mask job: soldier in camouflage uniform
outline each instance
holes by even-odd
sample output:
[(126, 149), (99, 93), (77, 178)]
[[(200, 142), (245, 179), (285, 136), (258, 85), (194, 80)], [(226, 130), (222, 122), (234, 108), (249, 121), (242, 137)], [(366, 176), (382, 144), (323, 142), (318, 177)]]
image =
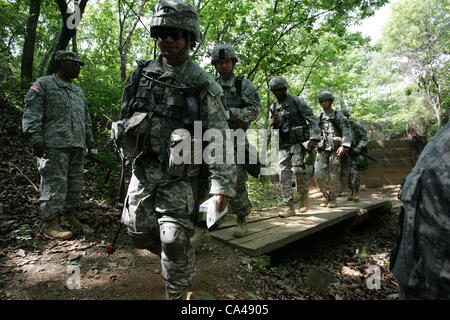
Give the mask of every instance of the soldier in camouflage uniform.
[(77, 78), (84, 63), (80, 61), (77, 54), (71, 51), (60, 50), (56, 53), (57, 73), (37, 79), (28, 92), (25, 98), (25, 108), (22, 121), (24, 134), (31, 138), (34, 154), (37, 158), (38, 171), (41, 177), (41, 182), (40, 186), (41, 194), (39, 198), (43, 223), (43, 235), (48, 238), (57, 239), (67, 239), (73, 236), (72, 232), (64, 229), (60, 225), (59, 216), (63, 214), (73, 226), (85, 234), (92, 233), (92, 228), (80, 222), (75, 216), (80, 204), (83, 182), (83, 169), (86, 147), (92, 153), (95, 147), (87, 101), (81, 88), (73, 83), (72, 79)]
[(390, 263), (391, 269), (399, 284), (399, 291), (400, 299), (450, 299), (450, 199), (449, 195), (450, 185), (450, 122), (429, 141), (422, 152), (413, 169), (403, 182), (400, 194), (400, 199), (403, 203), (400, 215), (400, 230), (397, 241), (392, 250)]
[(272, 104), (269, 109), (271, 118), (270, 121), (273, 129), (278, 129), (280, 133), (280, 138), (278, 159), (278, 163), (280, 175), (280, 183), (282, 190), (284, 204), (289, 208), (279, 215), (285, 217), (293, 216), (295, 213), (293, 202), (292, 181), (292, 172), (295, 176), (297, 191), (300, 197), (300, 213), (306, 212), (309, 207), (309, 181), (304, 161), (306, 150), (302, 144), (309, 140), (307, 147), (311, 151), (320, 139), (320, 132), (316, 118), (311, 109), (302, 98), (286, 94), (289, 87), (287, 80), (282, 75), (272, 79), (269, 83), (269, 88), (276, 97), (278, 102)]
[[(177, 164), (173, 159), (173, 149), (187, 137), (190, 142), (194, 130), (199, 123), (205, 129), (215, 128), (225, 137), (229, 115), (222, 102), (223, 91), (211, 76), (192, 61), (189, 52), (201, 38), (197, 13), (193, 6), (180, 0), (161, 0), (155, 5), (151, 22), (151, 36), (157, 40), (161, 55), (154, 61), (138, 61), (138, 67), (131, 75), (124, 88), (121, 117), (127, 128), (134, 125), (139, 128), (135, 141), (131, 141), (131, 145), (137, 145), (141, 148), (133, 162), (133, 173), (130, 181), (122, 215), (122, 221), (127, 227), (128, 232), (136, 248), (145, 248), (161, 255), (162, 277), (166, 290), (166, 299), (185, 299), (188, 287), (196, 280), (196, 256), (190, 238), (194, 232), (195, 215), (199, 205), (196, 199), (195, 183), (200, 169), (203, 151), (200, 143), (200, 154), (193, 150), (194, 158), (200, 155), (200, 164), (182, 162)], [(210, 194), (217, 196), (216, 210), (221, 213), (227, 205), (230, 197), (234, 196), (235, 165), (212, 162), (208, 165), (210, 182)], [(121, 150), (127, 150), (127, 145), (122, 145), (113, 130), (113, 137)]]
[[(222, 88), (224, 92), (225, 104), (230, 112), (230, 118), (228, 121), (229, 128), (241, 133), (243, 135), (249, 127), (251, 122), (257, 119), (259, 113), (260, 103), (260, 99), (256, 89), (249, 79), (234, 76), (234, 68), (238, 60), (234, 47), (230, 44), (216, 45), (213, 49), (211, 63), (216, 69), (220, 76), (216, 80)], [(247, 217), (250, 212), (250, 202), (248, 198), (246, 183), (248, 178), (244, 163), (238, 163), (238, 148), (237, 145), (241, 140), (237, 137), (237, 142), (234, 146), (234, 157), (236, 164), (237, 175), (235, 188), (236, 196), (230, 200), (230, 208), (233, 213), (237, 215), (237, 225), (233, 234), (236, 237), (242, 237), (246, 235), (248, 230), (247, 225)], [(246, 136), (244, 142), (248, 144)], [(244, 148), (240, 148), (239, 150), (244, 150)], [(237, 131), (239, 129), (243, 131)]]
[(315, 176), (316, 183), (325, 198), (319, 206), (323, 207), (333, 208), (337, 206), (336, 200), (341, 169), (341, 158), (348, 150), (351, 146), (352, 137), (349, 123), (346, 117), (339, 111), (331, 109), (334, 98), (330, 92), (326, 91), (318, 94), (318, 101), (324, 111), (318, 116), (318, 121), (322, 134), (322, 139), (318, 145), (316, 158), (314, 166)]
[(368, 139), (367, 132), (362, 125), (355, 121), (350, 119), (350, 113), (348, 109), (344, 109), (340, 111), (347, 117), (351, 128), (352, 136), (352, 152), (348, 152), (347, 154), (349, 161), (349, 171), (347, 176), (348, 178), (349, 196), (348, 194), (347, 200), (357, 202), (359, 201), (359, 191), (361, 183), (362, 170), (366, 169), (365, 165), (367, 165), (368, 160), (363, 156), (362, 156), (360, 151), (367, 152), (367, 147)]

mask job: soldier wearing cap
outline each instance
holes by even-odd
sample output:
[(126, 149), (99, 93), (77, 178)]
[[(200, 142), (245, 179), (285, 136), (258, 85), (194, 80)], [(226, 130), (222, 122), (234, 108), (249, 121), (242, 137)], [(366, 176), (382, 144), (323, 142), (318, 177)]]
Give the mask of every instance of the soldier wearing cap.
[[(272, 104), (269, 109), (270, 113), (270, 122), (273, 129), (278, 129), (280, 136), (280, 148), (278, 156), (278, 163), (280, 174), (280, 184), (282, 189), (283, 201), (287, 206), (287, 210), (279, 215), (282, 217), (287, 217), (295, 215), (295, 209), (293, 204), (292, 181), (292, 172), (295, 176), (297, 192), (300, 198), (300, 213), (306, 212), (309, 207), (309, 181), (304, 160), (307, 151), (312, 150), (320, 139), (320, 131), (317, 123), (317, 119), (304, 99), (286, 94), (289, 87), (288, 80), (281, 76), (272, 79), (269, 83), (269, 88), (277, 99), (277, 102)], [(304, 145), (303, 145), (307, 141), (306, 150)]]
[(336, 200), (337, 196), (341, 166), (341, 158), (348, 150), (351, 146), (352, 137), (351, 132), (350, 125), (346, 117), (339, 110), (333, 110), (332, 105), (334, 101), (333, 95), (328, 91), (324, 91), (318, 95), (318, 101), (324, 111), (318, 116), (318, 122), (322, 135), (322, 139), (317, 147), (317, 154), (314, 166), (314, 174), (316, 183), (323, 195), (324, 199), (320, 205), (322, 207), (333, 208), (337, 206)]
[(48, 238), (55, 239), (67, 239), (73, 236), (71, 231), (63, 229), (60, 225), (59, 217), (64, 216), (73, 227), (84, 234), (92, 233), (93, 229), (77, 219), (76, 215), (79, 210), (81, 199), (83, 180), (83, 169), (86, 147), (91, 154), (96, 151), (87, 101), (81, 88), (71, 81), (78, 77), (83, 62), (79, 60), (77, 53), (65, 50), (60, 50), (54, 55), (58, 70), (55, 74), (38, 78), (28, 92), (25, 98), (25, 108), (22, 121), (24, 134), (31, 139), (34, 154), (37, 158), (38, 171), (41, 177), (41, 195), (39, 199), (43, 223), (43, 235)]
[[(126, 157), (133, 160), (133, 172), (129, 185), (122, 215), (122, 221), (126, 226), (135, 247), (147, 249), (161, 256), (161, 273), (166, 292), (166, 299), (186, 299), (189, 286), (196, 280), (196, 259), (195, 250), (190, 240), (195, 230), (196, 213), (199, 206), (196, 196), (196, 184), (202, 162), (203, 148), (211, 145), (196, 140), (195, 130), (213, 129), (225, 138), (228, 125), (229, 114), (222, 102), (223, 91), (214, 78), (192, 61), (189, 52), (201, 39), (197, 12), (193, 6), (180, 0), (161, 0), (155, 5), (151, 21), (151, 36), (156, 39), (160, 50), (160, 56), (154, 61), (138, 61), (138, 67), (131, 75), (125, 85), (122, 100), (121, 122), (128, 130), (123, 132), (112, 130), (112, 136), (121, 153)], [(209, 194), (216, 196), (216, 211), (223, 212), (234, 193), (235, 165), (219, 161), (219, 157), (213, 157), (207, 164), (209, 172), (210, 186)], [(194, 147), (188, 157), (194, 160), (175, 162), (176, 148), (187, 141), (189, 145), (200, 145), (200, 152)], [(222, 150), (226, 150), (223, 139)], [(195, 160), (200, 156), (200, 164)], [(135, 132), (129, 128), (136, 128)]]
[[(233, 233), (234, 237), (242, 237), (246, 235), (248, 231), (247, 224), (247, 217), (250, 212), (250, 202), (248, 198), (246, 183), (248, 179), (245, 163), (237, 163), (241, 158), (236, 154), (246, 148), (239, 148), (238, 144), (242, 142), (248, 144), (247, 137), (240, 139), (241, 135), (245, 135), (245, 131), (250, 127), (250, 123), (257, 119), (259, 113), (260, 103), (260, 99), (256, 89), (250, 80), (243, 77), (234, 75), (234, 71), (238, 58), (232, 44), (220, 44), (213, 47), (211, 63), (216, 69), (219, 75), (216, 79), (224, 91), (224, 96), (225, 104), (230, 112), (230, 118), (228, 121), (229, 128), (235, 130), (237, 138), (234, 147), (234, 158), (237, 165), (236, 167), (237, 173), (235, 192), (236, 190), (236, 196), (230, 200), (230, 208), (233, 213), (237, 215), (237, 225)], [(248, 162), (250, 159), (243, 159)]]
[(359, 191), (361, 183), (362, 177), (362, 171), (366, 169), (368, 165), (368, 160), (361, 154), (361, 150), (362, 151), (367, 153), (367, 149), (368, 139), (367, 132), (361, 124), (354, 120), (350, 119), (350, 111), (346, 108), (341, 110), (341, 111), (348, 120), (351, 128), (352, 138), (352, 152), (347, 153), (348, 159), (349, 161), (348, 166), (347, 179), (348, 183), (347, 184), (349, 188), (349, 193), (346, 200), (357, 202), (359, 201)]

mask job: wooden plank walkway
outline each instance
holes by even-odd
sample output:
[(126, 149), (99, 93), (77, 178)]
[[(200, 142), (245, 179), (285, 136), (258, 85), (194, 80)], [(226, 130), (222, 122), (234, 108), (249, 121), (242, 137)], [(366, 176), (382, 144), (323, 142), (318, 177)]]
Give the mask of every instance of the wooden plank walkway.
[(352, 218), (357, 217), (359, 209), (364, 209), (368, 211), (384, 206), (388, 202), (387, 200), (363, 199), (358, 203), (348, 202), (346, 200), (338, 198), (338, 203), (339, 207), (331, 209), (327, 208), (321, 208), (319, 200), (310, 199), (310, 208), (307, 213), (300, 214), (287, 218), (281, 218), (277, 216), (277, 210), (272, 210), (272, 214), (268, 213), (264, 215), (251, 215), (248, 221), (248, 235), (242, 238), (234, 238), (232, 234), (234, 229), (235, 221), (234, 217), (232, 222), (226, 221), (215, 231), (210, 232), (210, 237), (223, 242), (238, 249), (251, 256), (258, 256), (282, 247), (290, 243), (343, 221)]

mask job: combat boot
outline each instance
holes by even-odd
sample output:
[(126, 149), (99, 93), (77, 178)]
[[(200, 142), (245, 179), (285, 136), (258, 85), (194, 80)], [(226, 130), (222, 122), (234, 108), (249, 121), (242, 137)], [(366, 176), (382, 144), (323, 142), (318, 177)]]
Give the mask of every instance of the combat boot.
[(320, 207), (327, 207), (329, 201), (327, 197), (324, 197), (320, 204)]
[(287, 207), (289, 208), (283, 212), (279, 214), (280, 217), (285, 218), (292, 216), (296, 215), (295, 214), (295, 209), (293, 204), (291, 204)]
[(307, 211), (309, 207), (309, 197), (307, 196), (301, 196), (300, 199), (300, 208), (299, 212), (302, 213), (308, 212)]
[(353, 199), (353, 190), (349, 190), (349, 193), (347, 197), (347, 201), (352, 201)]
[(188, 293), (187, 289), (175, 289), (166, 287), (165, 296), (166, 300), (187, 300), (187, 293)]
[(72, 232), (64, 229), (60, 226), (58, 221), (58, 217), (54, 217), (44, 222), (43, 235), (45, 238), (50, 239), (65, 240), (70, 238), (73, 236)]
[(73, 214), (68, 214), (67, 217), (68, 222), (81, 233), (84, 235), (92, 234), (94, 231), (92, 228), (85, 224), (79, 221)]
[(330, 197), (330, 199), (327, 206), (329, 208), (335, 208), (337, 206), (336, 197)]
[(359, 190), (355, 190), (354, 193), (353, 200), (354, 202), (358, 202), (359, 200)]
[(235, 237), (239, 238), (244, 237), (248, 232), (247, 219), (246, 215), (245, 217), (239, 217), (238, 215), (237, 220), (237, 224), (234, 230), (233, 235)]

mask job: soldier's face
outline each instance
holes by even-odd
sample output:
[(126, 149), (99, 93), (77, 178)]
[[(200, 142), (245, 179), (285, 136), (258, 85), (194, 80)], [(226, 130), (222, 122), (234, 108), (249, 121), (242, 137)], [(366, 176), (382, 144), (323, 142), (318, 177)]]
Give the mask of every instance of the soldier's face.
[(320, 104), (323, 110), (326, 110), (330, 108), (332, 103), (330, 100), (327, 100), (320, 102)]
[(81, 69), (81, 65), (77, 62), (70, 60), (62, 60), (61, 63), (60, 67), (62, 71), (69, 79), (73, 79), (78, 77)]
[(217, 72), (222, 75), (227, 75), (232, 73), (234, 65), (233, 61), (231, 58), (227, 58), (225, 59), (221, 59), (216, 62), (215, 65)]
[(179, 29), (171, 28), (160, 28), (157, 35), (158, 43), (160, 50), (163, 55), (169, 59), (172, 57), (178, 57), (180, 52), (185, 48), (187, 43), (186, 40), (186, 35), (184, 31)]
[(278, 100), (283, 100), (286, 96), (286, 89), (277, 89), (272, 91), (275, 96), (277, 99)]

